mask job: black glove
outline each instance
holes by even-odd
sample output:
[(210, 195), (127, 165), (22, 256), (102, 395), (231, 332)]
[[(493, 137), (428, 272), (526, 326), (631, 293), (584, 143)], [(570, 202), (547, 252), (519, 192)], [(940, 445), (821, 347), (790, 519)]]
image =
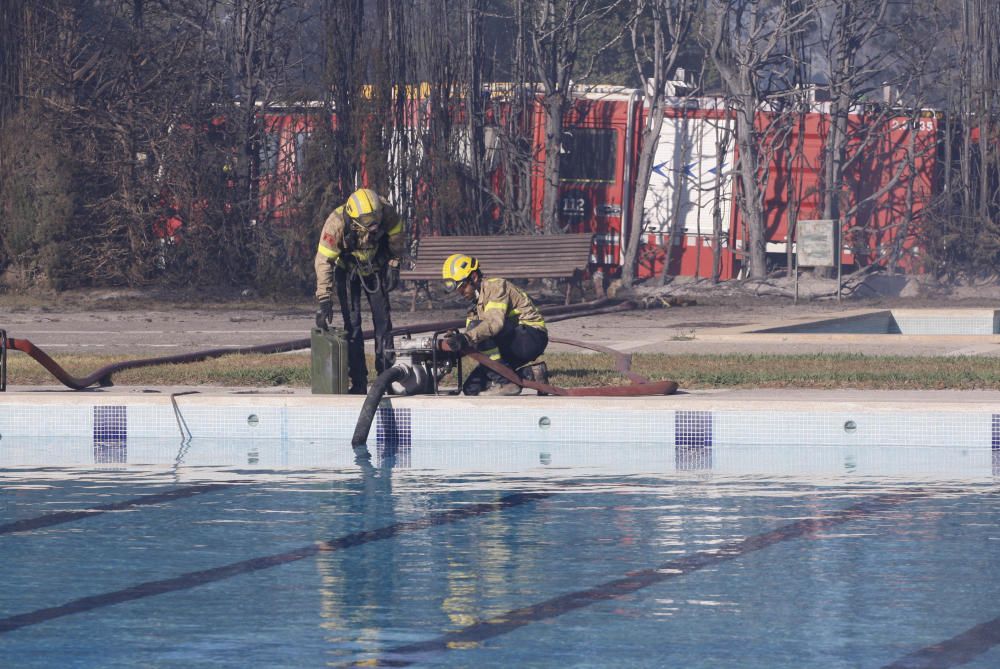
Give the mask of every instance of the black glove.
[(319, 308), (316, 313), (315, 320), (317, 328), (324, 331), (328, 330), (333, 318), (333, 305), (332, 300), (328, 299), (319, 301)]
[(441, 340), (441, 348), (446, 351), (455, 352), (461, 352), (464, 348), (472, 346), (467, 336), (462, 333), (456, 331), (452, 331), (444, 335)]

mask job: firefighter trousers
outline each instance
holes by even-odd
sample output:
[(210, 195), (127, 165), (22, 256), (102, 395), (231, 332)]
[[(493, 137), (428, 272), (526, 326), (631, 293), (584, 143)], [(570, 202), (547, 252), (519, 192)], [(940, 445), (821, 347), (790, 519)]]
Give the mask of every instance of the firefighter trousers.
[(362, 393), (367, 392), (368, 372), (365, 355), (362, 328), (361, 297), (362, 292), (366, 293), (371, 312), (374, 329), (375, 359), (376, 372), (379, 374), (392, 365), (391, 353), (387, 352), (393, 348), (391, 332), (392, 328), (389, 297), (381, 271), (365, 277), (337, 266), (335, 273), (336, 290), (340, 304), (347, 337), (348, 359), (348, 369), (351, 385), (351, 392)]
[[(518, 324), (508, 332), (504, 332), (480, 343), (478, 347), (479, 351), (494, 358), (499, 353), (499, 362), (515, 370), (532, 361), (543, 353), (548, 344), (548, 335), (546, 330)], [(471, 372), (463, 384), (463, 393), (467, 395), (479, 394), (492, 383), (507, 383), (500, 375), (481, 365)]]

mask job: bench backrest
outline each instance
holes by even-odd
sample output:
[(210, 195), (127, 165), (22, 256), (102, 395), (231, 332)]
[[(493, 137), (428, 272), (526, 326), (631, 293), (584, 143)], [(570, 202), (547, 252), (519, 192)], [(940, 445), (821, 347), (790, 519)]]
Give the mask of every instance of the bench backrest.
[(446, 258), (456, 252), (476, 257), (484, 274), (509, 278), (570, 278), (579, 270), (585, 270), (591, 257), (593, 235), (589, 233), (573, 234), (486, 236), (458, 236), (426, 237), (419, 239), (414, 268), (400, 272), (403, 280), (427, 280), (440, 279), (442, 266)]

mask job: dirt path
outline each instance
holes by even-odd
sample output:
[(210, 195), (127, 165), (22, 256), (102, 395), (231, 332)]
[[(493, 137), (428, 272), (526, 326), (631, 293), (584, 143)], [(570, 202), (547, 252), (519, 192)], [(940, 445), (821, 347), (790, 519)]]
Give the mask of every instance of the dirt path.
[[(221, 347), (238, 347), (308, 338), (313, 322), (314, 305), (306, 299), (285, 304), (237, 297), (226, 302), (187, 305), (183, 299), (168, 300), (123, 292), (95, 291), (61, 295), (55, 304), (0, 296), (0, 326), (10, 336), (28, 339), (51, 354), (86, 353), (131, 356), (161, 356)], [(908, 344), (904, 351), (890, 338), (872, 337), (870, 342), (839, 342), (834, 338), (818, 341), (722, 341), (707, 334), (722, 328), (755, 324), (769, 324), (801, 317), (829, 318), (858, 309), (881, 309), (905, 307), (980, 307), (1000, 304), (992, 295), (946, 300), (875, 295), (866, 299), (806, 301), (794, 304), (787, 296), (748, 295), (746, 289), (735, 291), (730, 287), (682, 288), (658, 292), (662, 296), (682, 294), (695, 301), (693, 306), (663, 307), (572, 319), (550, 324), (551, 336), (599, 344), (631, 352), (698, 353), (760, 352), (783, 353), (835, 352), (955, 354), (955, 345), (928, 342), (925, 346)], [(415, 312), (409, 312), (410, 292), (395, 294), (393, 319), (396, 326), (464, 317), (465, 309), (459, 301), (436, 301), (432, 310), (423, 305)], [(543, 307), (559, 305), (558, 292), (538, 288), (535, 295)], [(991, 354), (1000, 347), (992, 344), (972, 354)], [(638, 298), (653, 302), (653, 291), (639, 291)], [(550, 350), (565, 349), (555, 344)]]

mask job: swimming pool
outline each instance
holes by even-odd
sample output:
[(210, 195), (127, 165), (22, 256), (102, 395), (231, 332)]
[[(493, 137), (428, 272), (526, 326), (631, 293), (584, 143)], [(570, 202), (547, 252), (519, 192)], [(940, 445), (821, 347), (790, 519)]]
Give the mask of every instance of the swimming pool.
[(952, 308), (948, 309), (899, 309), (868, 311), (847, 316), (800, 322), (747, 331), (751, 333), (784, 333), (817, 334), (912, 335), (971, 336), (992, 336), (1000, 334), (1000, 310), (985, 308)]
[(476, 455), (442, 443), (440, 460), (461, 466), (415, 468), (397, 448), (376, 447), (372, 464), (315, 465), (337, 447), (272, 439), (239, 444), (192, 440), (130, 441), (128, 462), (111, 445), (101, 452), (88, 443), (94, 461), (59, 464), (56, 454), (76, 453), (80, 445), (34, 439), (2, 442), (10, 453), (48, 451), (49, 463), (7, 460), (0, 472), (0, 559), (6, 579), (0, 607), (0, 651), (7, 667), (198, 667), (427, 666), (464, 667), (1000, 667), (999, 505), (989, 445), (968, 455), (977, 465), (954, 466), (955, 449), (853, 449), (848, 445), (748, 448), (742, 457), (652, 444), (615, 449), (605, 444), (474, 444)]

